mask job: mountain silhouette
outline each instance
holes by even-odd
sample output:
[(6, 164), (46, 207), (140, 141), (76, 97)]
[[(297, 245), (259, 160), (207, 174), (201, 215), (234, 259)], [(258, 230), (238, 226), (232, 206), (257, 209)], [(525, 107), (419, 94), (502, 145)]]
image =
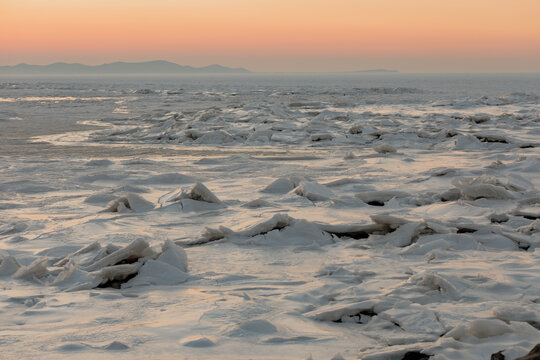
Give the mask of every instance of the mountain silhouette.
[(19, 74), (23, 75), (44, 74), (176, 74), (223, 73), (248, 73), (249, 71), (243, 68), (231, 68), (216, 64), (203, 67), (194, 67), (186, 65), (180, 65), (171, 62), (160, 60), (155, 61), (139, 62), (116, 62), (93, 66), (76, 63), (70, 63), (58, 62), (47, 65), (31, 65), (23, 63), (12, 66), (0, 66), (0, 74)]

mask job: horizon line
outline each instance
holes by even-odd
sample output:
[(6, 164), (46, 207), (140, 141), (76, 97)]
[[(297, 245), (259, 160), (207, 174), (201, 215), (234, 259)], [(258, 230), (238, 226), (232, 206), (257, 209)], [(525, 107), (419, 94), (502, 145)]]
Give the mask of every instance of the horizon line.
[(56, 74), (52, 73), (34, 74), (19, 74), (0, 73), (0, 76), (72, 76), (78, 75), (87, 77), (90, 76), (101, 76), (105, 75), (110, 76), (119, 75), (130, 76), (137, 75), (141, 76), (158, 75), (204, 75), (227, 74), (231, 75), (268, 74), (351, 74), (355, 73), (360, 75), (379, 74), (391, 75), (402, 74), (500, 74), (540, 74), (540, 71), (477, 71), (429, 71), (425, 72), (411, 71), (401, 71), (396, 69), (374, 68), (376, 69), (336, 70), (306, 71), (254, 71), (242, 66), (236, 66), (232, 67), (215, 63), (199, 66), (180, 64), (169, 60), (157, 59), (158, 60), (136, 61), (129, 61), (119, 60), (110, 62), (106, 62), (95, 65), (90, 65), (79, 62), (75, 62), (57, 61), (46, 64), (31, 64), (24, 62), (20, 62), (13, 65), (0, 65), (0, 68), (5, 67), (16, 67), (21, 65), (43, 67), (60, 64), (67, 65), (80, 65), (93, 68), (102, 66), (122, 63), (125, 64), (143, 64), (163, 62), (176, 65), (180, 67), (190, 67), (197, 70), (215, 66), (237, 70), (245, 70), (245, 72), (237, 73), (201, 73), (161, 72), (152, 73), (148, 72), (122, 73), (95, 73), (91, 74), (85, 73), (62, 73)]

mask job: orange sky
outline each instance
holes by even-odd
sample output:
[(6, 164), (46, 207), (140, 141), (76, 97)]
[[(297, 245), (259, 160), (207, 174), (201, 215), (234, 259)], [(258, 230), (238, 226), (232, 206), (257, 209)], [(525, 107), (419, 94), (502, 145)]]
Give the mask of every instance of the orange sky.
[(0, 0), (0, 64), (6, 65), (22, 62), (43, 64), (57, 61), (78, 62), (93, 64), (120, 60), (131, 61), (163, 59), (196, 66), (218, 63), (230, 66), (243, 66), (255, 71), (338, 71), (377, 68), (391, 68), (406, 72), (461, 71), (540, 71), (540, 0), (410, 0), (151, 0)]

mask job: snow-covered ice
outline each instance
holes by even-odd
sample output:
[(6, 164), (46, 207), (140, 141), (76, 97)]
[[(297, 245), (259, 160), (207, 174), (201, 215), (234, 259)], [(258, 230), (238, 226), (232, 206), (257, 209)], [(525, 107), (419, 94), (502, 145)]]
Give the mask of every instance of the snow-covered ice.
[(492, 353), (509, 360), (525, 356), (540, 340), (540, 77), (536, 75), (254, 75), (182, 76), (175, 78), (84, 78), (0, 79), (0, 284), (0, 357), (8, 359), (110, 358), (285, 359), (489, 359)]

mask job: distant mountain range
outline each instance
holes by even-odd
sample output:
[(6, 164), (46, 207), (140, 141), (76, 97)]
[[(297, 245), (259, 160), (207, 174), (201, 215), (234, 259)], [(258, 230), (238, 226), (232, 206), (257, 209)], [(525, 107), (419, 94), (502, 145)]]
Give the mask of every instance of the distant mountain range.
[(159, 60), (160, 61), (136, 62), (116, 62), (93, 66), (76, 63), (69, 63), (59, 62), (47, 65), (30, 65), (22, 63), (14, 66), (0, 66), (0, 74), (33, 75), (50, 75), (77, 74), (193, 74), (216, 73), (249, 73), (249, 70), (242, 68), (231, 68), (215, 64), (203, 67), (195, 67), (183, 65), (179, 65), (171, 62)]

